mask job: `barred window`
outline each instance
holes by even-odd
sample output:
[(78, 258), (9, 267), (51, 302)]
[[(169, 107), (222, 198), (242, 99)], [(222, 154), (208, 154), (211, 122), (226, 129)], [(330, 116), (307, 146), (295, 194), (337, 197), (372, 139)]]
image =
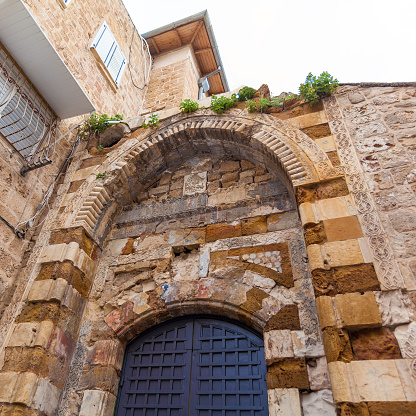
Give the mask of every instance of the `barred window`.
[(8, 142), (22, 157), (29, 165), (38, 163), (43, 158), (48, 157), (50, 146), (54, 141), (57, 122), (57, 116), (37, 91), (2, 45), (0, 43), (0, 136)]
[(104, 22), (97, 34), (91, 46), (96, 52), (113, 80), (118, 85), (126, 65), (126, 59), (106, 22)]

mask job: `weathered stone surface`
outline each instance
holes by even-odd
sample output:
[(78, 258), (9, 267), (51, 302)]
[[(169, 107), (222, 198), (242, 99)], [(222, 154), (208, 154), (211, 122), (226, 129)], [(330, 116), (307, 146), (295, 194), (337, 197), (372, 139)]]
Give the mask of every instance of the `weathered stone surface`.
[(327, 416), (336, 416), (337, 413), (333, 398), (332, 392), (329, 390), (321, 390), (317, 392), (307, 393), (303, 393), (301, 396), (302, 407), (304, 416), (314, 416), (318, 415)]
[(341, 403), (340, 406), (340, 416), (370, 416), (368, 409), (368, 407), (366, 403)]
[(380, 314), (373, 292), (366, 292), (363, 294), (355, 293), (339, 295), (336, 295), (336, 300), (337, 308), (343, 327), (350, 329), (368, 328), (381, 326), (382, 323)]
[(371, 416), (386, 416), (407, 415), (412, 416), (416, 415), (416, 402), (407, 403), (399, 402), (395, 401), (393, 402), (380, 402), (376, 403), (370, 402), (368, 404), (368, 408)]
[(99, 390), (85, 390), (80, 410), (79, 416), (111, 416), (113, 413), (116, 397), (110, 393)]
[(278, 360), (269, 367), (266, 375), (267, 387), (268, 389), (281, 388), (289, 388), (308, 389), (309, 385), (305, 360), (301, 358), (288, 358), (284, 359)]
[(107, 128), (104, 132), (100, 134), (99, 140), (99, 144), (105, 148), (110, 147), (116, 143), (121, 139), (127, 134), (130, 133), (130, 128), (126, 124), (122, 123), (118, 123)]
[(299, 393), (298, 389), (291, 388), (289, 389), (284, 389), (276, 388), (274, 389), (268, 389), (269, 416), (302, 416)]
[(123, 123), (126, 123), (131, 131), (133, 132), (142, 126), (142, 124), (145, 120), (146, 119), (142, 116), (136, 116), (138, 117), (133, 117), (123, 120)]
[(392, 332), (386, 328), (378, 328), (376, 329), (369, 329), (353, 332), (350, 335), (351, 343), (354, 354), (355, 360), (373, 360), (396, 359), (401, 359), (400, 349), (397, 341)]
[(206, 237), (206, 241), (209, 242), (215, 241), (215, 240), (228, 238), (242, 236), (241, 226), (241, 222), (236, 224), (215, 224), (207, 226)]
[(375, 297), (381, 314), (383, 326), (394, 326), (410, 322), (412, 313), (411, 310), (411, 303), (409, 298), (406, 294), (399, 290), (395, 290), (397, 291), (375, 292)]
[(319, 390), (330, 389), (331, 387), (327, 362), (325, 357), (319, 357), (319, 358), (307, 360), (307, 367), (308, 375), (309, 379), (310, 389), (314, 391)]
[(312, 271), (313, 284), (314, 286), (316, 296), (325, 295), (334, 296), (340, 293), (362, 292), (380, 290), (380, 286), (373, 264), (359, 264), (359, 265), (336, 267), (328, 269), (330, 270), (318, 269)]
[(410, 324), (397, 326), (395, 330), (394, 334), (399, 344), (402, 354), (403, 358), (414, 358), (413, 353), (414, 345), (416, 338), (416, 322), (411, 322)]
[(199, 173), (195, 173), (185, 176), (184, 179), (183, 195), (192, 195), (198, 193), (204, 193), (206, 189), (207, 179), (207, 172), (201, 172)]
[(286, 305), (275, 315), (268, 320), (264, 328), (265, 331), (285, 329), (289, 329), (294, 330), (301, 329), (300, 325), (298, 307), (295, 305)]
[(241, 226), (242, 231), (242, 235), (250, 235), (255, 234), (264, 233), (268, 231), (267, 222), (266, 216), (258, 216), (260, 217), (256, 217), (248, 219), (242, 221)]
[(347, 331), (330, 327), (323, 330), (323, 341), (325, 349), (327, 359), (328, 363), (335, 361), (349, 362), (353, 360), (353, 356), (351, 344), (349, 338)]
[(347, 217), (333, 219), (325, 220), (324, 219), (323, 224), (325, 229), (325, 233), (328, 241), (332, 241), (345, 240), (359, 238), (363, 237), (360, 225), (356, 216), (351, 216)]
[(265, 351), (266, 365), (272, 364), (276, 359), (294, 357), (292, 338), (290, 330), (272, 330), (264, 333), (264, 341)]

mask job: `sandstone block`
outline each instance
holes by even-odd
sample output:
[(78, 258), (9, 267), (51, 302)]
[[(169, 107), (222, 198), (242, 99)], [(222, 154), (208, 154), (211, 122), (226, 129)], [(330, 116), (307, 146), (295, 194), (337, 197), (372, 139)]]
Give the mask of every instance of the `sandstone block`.
[(356, 384), (354, 379), (354, 375), (350, 364), (339, 361), (329, 362), (328, 366), (332, 388), (333, 395), (335, 403), (346, 402), (359, 402), (360, 398), (358, 393)]
[(321, 328), (323, 329), (327, 327), (333, 327), (337, 326), (337, 321), (335, 311), (334, 298), (327, 296), (321, 296), (316, 299), (316, 304), (317, 306), (319, 319)]
[(273, 389), (268, 389), (269, 416), (302, 416), (299, 393), (299, 389), (291, 388), (286, 389), (284, 388), (275, 388)]
[(26, 346), (32, 347), (33, 346), (39, 346), (45, 348), (47, 348), (48, 345), (53, 332), (54, 326), (52, 322), (46, 320), (39, 323), (20, 323), (16, 325), (13, 333), (9, 341), (8, 346), (12, 347), (19, 346), (25, 347)]
[(312, 390), (318, 390), (331, 389), (331, 385), (329, 377), (329, 372), (326, 357), (318, 357), (320, 358), (311, 359), (307, 361), (307, 368), (309, 380), (310, 388)]
[(266, 216), (258, 216), (260, 217), (255, 217), (244, 220), (243, 219), (241, 223), (242, 235), (247, 235), (258, 234), (267, 232), (267, 221)]
[(32, 373), (27, 372), (23, 373), (20, 373), (17, 379), (14, 391), (10, 400), (8, 401), (16, 403), (21, 403), (26, 405), (30, 405), (32, 401), (34, 394), (35, 394), (38, 382), (38, 377)]
[(319, 111), (321, 112), (316, 112), (299, 116), (297, 117), (291, 118), (288, 120), (290, 124), (299, 129), (304, 129), (313, 126), (323, 124), (328, 122), (325, 111)]
[(416, 402), (416, 378), (414, 375), (413, 365), (411, 359), (399, 359), (395, 361), (396, 365), (399, 375), (405, 396), (407, 401)]
[(387, 328), (377, 328), (375, 329), (367, 329), (350, 333), (350, 337), (355, 359), (358, 360), (372, 360), (395, 359), (401, 359), (400, 349), (396, 339), (391, 331)]
[(325, 353), (323, 344), (319, 341), (312, 340), (306, 336), (305, 331), (301, 330), (295, 330), (291, 331), (291, 335), (293, 344), (294, 357), (322, 357)]
[(337, 150), (336, 149), (336, 147), (334, 139), (332, 135), (326, 137), (315, 139), (316, 144), (325, 152), (329, 152)]
[(303, 412), (303, 416), (314, 416), (318, 415), (323, 416), (336, 416), (337, 414), (331, 390), (321, 390), (317, 392), (307, 393), (302, 393), (301, 398)]
[(366, 361), (354, 361), (349, 364), (353, 370), (354, 378), (360, 399), (360, 401), (405, 401), (406, 399), (396, 365), (394, 360), (368, 360)]
[(410, 322), (412, 313), (411, 308), (411, 303), (408, 295), (400, 290), (393, 291), (381, 291), (375, 292), (375, 297), (381, 314), (383, 326), (394, 326), (408, 323)]
[(349, 294), (335, 295), (337, 308), (343, 327), (349, 329), (371, 328), (381, 326), (382, 323), (380, 313), (373, 292), (365, 292), (364, 294), (354, 293)]
[(189, 229), (173, 230), (168, 233), (168, 240), (169, 244), (173, 247), (182, 246), (190, 246), (204, 244), (205, 242), (206, 228), (187, 228)]
[(61, 390), (56, 387), (44, 379), (40, 379), (31, 406), (40, 411), (45, 413), (49, 416), (55, 415), (56, 410), (58, 406)]
[(115, 401), (115, 396), (110, 393), (99, 390), (86, 390), (84, 394), (79, 415), (82, 416), (111, 416), (113, 413)]
[(302, 224), (303, 225), (310, 224), (317, 224), (319, 221), (316, 216), (314, 208), (315, 204), (313, 204), (309, 202), (305, 202), (305, 203), (300, 204), (299, 209), (300, 216)]
[(330, 219), (337, 218), (347, 217), (351, 215), (356, 215), (357, 213), (355, 206), (350, 196), (342, 196), (344, 197), (339, 197), (324, 199), (316, 202), (316, 209), (318, 214), (317, 216), (319, 220), (326, 220)]
[(265, 352), (266, 364), (270, 364), (277, 359), (281, 358), (285, 358), (294, 357), (292, 338), (290, 330), (273, 330), (264, 333), (264, 340)]
[(232, 224), (213, 224), (207, 226), (206, 235), (206, 242), (210, 242), (221, 239), (236, 237), (238, 237), (242, 235), (241, 227), (241, 223), (237, 222)]
[(132, 132), (140, 128), (145, 119), (143, 116), (136, 116), (138, 117), (133, 117), (123, 120), (123, 123), (126, 123), (129, 128)]
[(327, 359), (328, 363), (335, 361), (349, 362), (353, 359), (353, 355), (351, 346), (349, 338), (347, 331), (341, 329), (337, 329), (332, 327), (327, 327), (323, 332), (323, 341), (325, 349)]
[(18, 380), (20, 374), (15, 372), (2, 372), (0, 375), (0, 402), (5, 402), (10, 403), (12, 400), (13, 393)]
[(231, 160), (229, 161), (221, 162), (220, 167), (221, 174), (222, 173), (231, 172), (236, 171), (240, 169), (240, 162), (238, 161), (231, 161)]
[(309, 389), (309, 385), (305, 360), (301, 358), (287, 358), (278, 360), (269, 367), (266, 375), (267, 387), (268, 389), (281, 388), (288, 388)]
[(230, 172), (223, 174), (221, 180), (223, 185), (228, 182), (234, 182), (238, 181), (239, 177), (239, 172), (235, 171), (236, 172)]
[(399, 344), (402, 355), (405, 358), (414, 358), (413, 351), (416, 338), (416, 322), (411, 322), (410, 324), (397, 326), (395, 330), (394, 334)]
[(323, 222), (327, 239), (329, 242), (334, 241), (346, 240), (353, 239), (357, 239), (363, 237), (360, 224), (359, 224), (357, 216), (350, 216), (348, 217), (343, 217), (334, 219), (324, 220)]
[(199, 173), (195, 173), (185, 176), (184, 179), (183, 195), (193, 195), (199, 193), (203, 193), (206, 191), (207, 177), (207, 172), (201, 172)]

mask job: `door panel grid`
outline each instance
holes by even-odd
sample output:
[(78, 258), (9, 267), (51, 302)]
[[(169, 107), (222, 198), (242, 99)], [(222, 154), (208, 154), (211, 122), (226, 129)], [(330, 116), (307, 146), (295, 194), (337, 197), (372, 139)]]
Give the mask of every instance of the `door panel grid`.
[(190, 318), (166, 324), (133, 341), (127, 348), (115, 414), (119, 416), (254, 416), (264, 416), (268, 415), (263, 344), (262, 339), (250, 331), (229, 322), (204, 318)]

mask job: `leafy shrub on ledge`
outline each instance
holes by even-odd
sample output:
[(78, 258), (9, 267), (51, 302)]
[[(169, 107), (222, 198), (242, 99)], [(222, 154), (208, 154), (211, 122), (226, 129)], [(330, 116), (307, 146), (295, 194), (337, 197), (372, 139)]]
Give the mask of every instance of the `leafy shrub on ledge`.
[(112, 125), (108, 122), (115, 121), (120, 121), (124, 119), (123, 115), (117, 114), (113, 117), (110, 117), (106, 114), (100, 114), (94, 113), (85, 121), (79, 129), (79, 133), (78, 134), (81, 139), (89, 138), (91, 136), (96, 136), (104, 131)]
[(217, 114), (221, 114), (225, 112), (227, 110), (233, 107), (237, 106), (236, 98), (236, 94), (232, 94), (231, 98), (228, 98), (224, 96), (216, 97), (218, 96), (213, 95), (211, 100), (210, 109), (217, 113)]
[(238, 93), (238, 100), (240, 101), (244, 101), (251, 100), (256, 92), (257, 90), (254, 89), (250, 87), (244, 86), (246, 87), (241, 88)]
[(270, 104), (275, 107), (282, 107), (286, 101), (290, 99), (296, 97), (292, 94), (289, 94), (284, 97), (277, 97), (279, 96), (273, 97), (271, 99)]
[(198, 110), (199, 109), (199, 105), (197, 102), (193, 101), (190, 99), (185, 99), (184, 101), (179, 104), (179, 108), (181, 111), (181, 113), (190, 113)]
[(263, 113), (267, 108), (267, 107), (271, 105), (270, 101), (266, 99), (262, 98), (260, 98), (257, 102), (250, 100), (246, 101), (245, 106), (247, 109), (249, 113), (253, 113), (257, 111), (261, 113)]
[(150, 116), (148, 122), (143, 122), (141, 126), (142, 128), (147, 129), (148, 127), (155, 128), (159, 125), (160, 122), (159, 117), (157, 114), (153, 114), (151, 115)]
[(339, 84), (338, 80), (333, 78), (328, 72), (323, 72), (319, 77), (315, 77), (312, 73), (309, 73), (306, 79), (305, 83), (301, 84), (299, 88), (299, 97), (304, 99), (309, 102), (311, 106), (319, 101), (321, 98), (329, 95), (335, 91)]

